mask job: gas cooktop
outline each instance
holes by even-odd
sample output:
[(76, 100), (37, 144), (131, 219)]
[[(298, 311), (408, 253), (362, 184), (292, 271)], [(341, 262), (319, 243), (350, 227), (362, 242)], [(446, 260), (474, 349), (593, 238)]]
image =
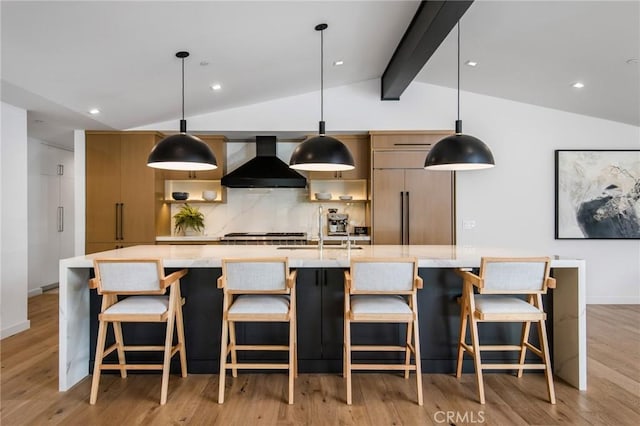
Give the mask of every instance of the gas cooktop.
[(235, 232), (226, 234), (220, 239), (223, 241), (242, 241), (246, 240), (267, 241), (277, 241), (300, 240), (306, 240), (307, 236), (306, 232)]
[(280, 237), (287, 236), (302, 237), (306, 237), (306, 233), (302, 232), (236, 232), (232, 233), (224, 234), (224, 238), (229, 237), (255, 237), (253, 236), (262, 237), (269, 236)]

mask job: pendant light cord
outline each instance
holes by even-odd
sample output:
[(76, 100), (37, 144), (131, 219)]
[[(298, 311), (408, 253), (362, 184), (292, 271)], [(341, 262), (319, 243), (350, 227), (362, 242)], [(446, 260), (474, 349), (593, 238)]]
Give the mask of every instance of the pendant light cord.
[(184, 58), (180, 58), (182, 59), (182, 118), (184, 121), (184, 97), (185, 99), (184, 92)]
[(189, 52), (185, 51), (180, 51), (176, 53), (176, 57), (180, 58), (182, 61), (182, 117), (180, 121), (180, 133), (186, 133), (186, 129), (185, 110), (184, 103), (185, 105), (185, 87), (184, 68), (185, 64), (184, 63), (185, 58), (189, 56)]
[(320, 31), (321, 35), (320, 64), (320, 85), (321, 111), (321, 115), (319, 123), (319, 136), (325, 136), (324, 108), (324, 53), (324, 31), (327, 27), (327, 23), (321, 23), (323, 24), (318, 24), (315, 28), (316, 31)]
[(457, 27), (457, 82), (457, 120), (460, 121), (460, 24), (458, 20)]
[(321, 30), (321, 50), (320, 54), (321, 70), (321, 121), (324, 121), (323, 114), (323, 36), (324, 30)]

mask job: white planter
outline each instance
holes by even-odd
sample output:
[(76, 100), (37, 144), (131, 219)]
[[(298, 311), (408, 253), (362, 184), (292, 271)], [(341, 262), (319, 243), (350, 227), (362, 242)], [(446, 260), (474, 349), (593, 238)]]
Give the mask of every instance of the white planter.
[(203, 231), (197, 231), (193, 229), (189, 228), (184, 231), (184, 236), (201, 236), (203, 233)]

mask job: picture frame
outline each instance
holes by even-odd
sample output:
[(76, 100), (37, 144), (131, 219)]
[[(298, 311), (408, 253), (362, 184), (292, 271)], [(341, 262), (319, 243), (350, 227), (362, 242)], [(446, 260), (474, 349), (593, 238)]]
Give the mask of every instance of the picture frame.
[(605, 150), (575, 150), (555, 150), (555, 239), (640, 239), (640, 150), (627, 149)]

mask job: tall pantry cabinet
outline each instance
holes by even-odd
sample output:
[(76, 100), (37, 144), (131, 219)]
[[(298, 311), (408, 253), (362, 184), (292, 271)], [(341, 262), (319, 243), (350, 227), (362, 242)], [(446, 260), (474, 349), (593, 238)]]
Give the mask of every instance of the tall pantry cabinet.
[(163, 134), (156, 132), (92, 132), (86, 132), (86, 240), (85, 253), (91, 253), (138, 244), (155, 244), (156, 229), (155, 224), (156, 204), (163, 190), (154, 170), (146, 165), (148, 156), (154, 145), (161, 140)]
[(59, 282), (59, 260), (74, 256), (74, 155), (72, 151), (55, 147), (37, 139), (29, 138), (28, 143), (29, 176), (28, 189), (28, 246), (28, 286), (30, 293)]
[(450, 131), (426, 131), (422, 132), (371, 132), (372, 156), (372, 244), (418, 244), (449, 245), (455, 243), (454, 193), (455, 185), (453, 172), (424, 170), (424, 161), (431, 146), (450, 133)]

